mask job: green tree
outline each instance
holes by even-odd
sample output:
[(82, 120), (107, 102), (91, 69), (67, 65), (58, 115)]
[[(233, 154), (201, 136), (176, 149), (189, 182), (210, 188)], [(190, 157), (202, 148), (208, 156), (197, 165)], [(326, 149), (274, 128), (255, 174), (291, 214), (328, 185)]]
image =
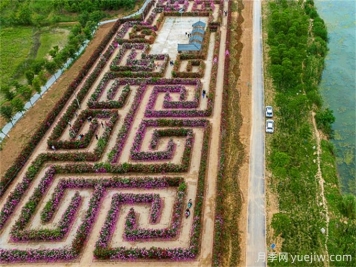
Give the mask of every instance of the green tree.
[(29, 70), (25, 72), (25, 75), (27, 79), (28, 83), (29, 84), (31, 85), (33, 81), (34, 77), (34, 72), (31, 70)]
[(0, 108), (0, 113), (2, 117), (7, 121), (5, 122), (11, 122), (12, 126), (13, 125), (12, 118), (13, 112), (13, 108), (11, 104), (9, 103), (5, 104), (3, 104)]
[(84, 29), (83, 30), (84, 33), (87, 39), (91, 39), (92, 37), (92, 33), (96, 26), (96, 23), (92, 21), (88, 21)]
[(335, 121), (335, 118), (333, 114), (333, 111), (327, 108), (323, 111), (320, 111), (316, 113), (315, 117), (318, 128), (320, 129), (326, 134), (330, 137), (332, 134), (332, 125)]
[(40, 96), (42, 99), (41, 90), (41, 81), (39, 76), (37, 76), (33, 79), (32, 86), (33, 88)]
[(45, 65), (45, 69), (52, 75), (54, 75), (57, 69), (57, 64), (53, 61), (47, 61)]
[(59, 50), (59, 48), (57, 45), (53, 47), (52, 48), (49, 52), (49, 55), (53, 58), (55, 58)]
[(89, 20), (89, 13), (86, 11), (85, 11), (81, 13), (78, 18), (79, 22), (83, 28), (84, 28), (86, 24)]
[(31, 13), (32, 15), (32, 13), (28, 5), (27, 4), (23, 4), (22, 6), (21, 4), (18, 12), (16, 18), (18, 24), (28, 26), (32, 24)]
[(355, 219), (356, 217), (356, 197), (350, 194), (348, 194), (343, 196), (342, 201), (340, 204), (340, 210), (342, 214), (350, 219)]
[(12, 90), (10, 86), (6, 85), (0, 87), (1, 92), (4, 96), (6, 99), (7, 100), (11, 101), (15, 96), (15, 94)]
[(11, 100), (11, 106), (12, 106), (14, 111), (16, 112), (20, 112), (23, 113), (25, 109), (25, 104), (21, 98), (19, 97), (15, 97), (15, 98)]
[(33, 94), (33, 90), (32, 87), (25, 85), (22, 86), (18, 89), (20, 90), (18, 90), (24, 99), (25, 101), (29, 101), (32, 107), (32, 105), (31, 98)]
[(47, 84), (47, 79), (45, 74), (44, 71), (41, 71), (38, 75), (38, 77), (41, 83), (41, 85), (46, 87), (47, 90), (46, 82)]
[(33, 71), (36, 75), (37, 74), (41, 71), (44, 66), (46, 62), (46, 60), (44, 59), (37, 59), (35, 60), (31, 63), (30, 67)]

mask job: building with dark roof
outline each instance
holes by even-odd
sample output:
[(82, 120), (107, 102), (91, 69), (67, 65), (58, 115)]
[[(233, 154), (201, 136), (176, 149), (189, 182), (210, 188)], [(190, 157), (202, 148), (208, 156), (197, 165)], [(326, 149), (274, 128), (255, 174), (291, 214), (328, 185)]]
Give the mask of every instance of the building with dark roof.
[(178, 52), (184, 52), (182, 51), (189, 52), (196, 52), (201, 50), (204, 38), (206, 24), (202, 21), (198, 21), (192, 25), (193, 29), (191, 33), (191, 36), (188, 44), (178, 44), (178, 49), (177, 47)]

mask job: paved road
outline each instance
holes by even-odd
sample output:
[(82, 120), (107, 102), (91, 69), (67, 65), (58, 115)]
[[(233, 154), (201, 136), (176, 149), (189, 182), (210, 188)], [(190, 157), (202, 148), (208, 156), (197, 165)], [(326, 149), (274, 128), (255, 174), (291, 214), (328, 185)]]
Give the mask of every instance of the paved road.
[(246, 265), (255, 267), (260, 266), (267, 266), (262, 256), (266, 252), (265, 219), (265, 198), (264, 171), (265, 167), (264, 150), (265, 143), (264, 140), (264, 99), (263, 76), (263, 62), (261, 24), (261, 0), (255, 0), (253, 8), (253, 45), (252, 78), (252, 126), (251, 133), (250, 156), (250, 172), (248, 198), (248, 220), (247, 224), (248, 230), (246, 254)]

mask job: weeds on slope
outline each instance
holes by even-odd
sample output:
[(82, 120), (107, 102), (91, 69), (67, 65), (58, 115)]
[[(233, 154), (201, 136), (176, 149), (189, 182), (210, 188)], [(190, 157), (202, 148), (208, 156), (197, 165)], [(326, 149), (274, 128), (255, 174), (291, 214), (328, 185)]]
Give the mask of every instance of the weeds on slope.
[[(225, 60), (225, 64), (222, 117), (221, 126), (221, 150), (217, 183), (216, 213), (213, 258), (213, 266), (237, 266), (240, 258), (240, 249), (238, 227), (238, 220), (241, 208), (241, 196), (239, 186), (238, 176), (239, 168), (244, 157), (242, 144), (239, 140), (239, 130), (241, 126), (241, 117), (240, 110), (235, 106), (239, 101), (239, 94), (237, 88), (237, 81), (240, 75), (239, 62), (243, 45), (240, 41), (242, 30), (241, 25), (243, 21), (241, 14), (243, 7), (242, 0), (236, 1), (229, 1), (228, 28), (226, 44), (230, 54)], [(237, 8), (238, 14), (237, 18), (232, 18), (231, 11)]]

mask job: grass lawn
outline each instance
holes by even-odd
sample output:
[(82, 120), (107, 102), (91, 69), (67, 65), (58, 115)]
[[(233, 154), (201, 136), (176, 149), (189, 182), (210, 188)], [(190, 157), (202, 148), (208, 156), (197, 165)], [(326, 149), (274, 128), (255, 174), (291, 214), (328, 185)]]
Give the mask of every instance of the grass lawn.
[(37, 52), (36, 60), (37, 59), (42, 59), (46, 57), (53, 46), (57, 46), (61, 49), (66, 45), (68, 40), (68, 36), (70, 32), (69, 28), (46, 28), (41, 30), (40, 41), (40, 46)]
[[(1, 28), (0, 31), (0, 86), (2, 86), (14, 73), (17, 67), (26, 59), (30, 52), (31, 48), (33, 44), (32, 37), (33, 31), (32, 27), (18, 27)], [(0, 96), (0, 104), (2, 101), (2, 96)]]

